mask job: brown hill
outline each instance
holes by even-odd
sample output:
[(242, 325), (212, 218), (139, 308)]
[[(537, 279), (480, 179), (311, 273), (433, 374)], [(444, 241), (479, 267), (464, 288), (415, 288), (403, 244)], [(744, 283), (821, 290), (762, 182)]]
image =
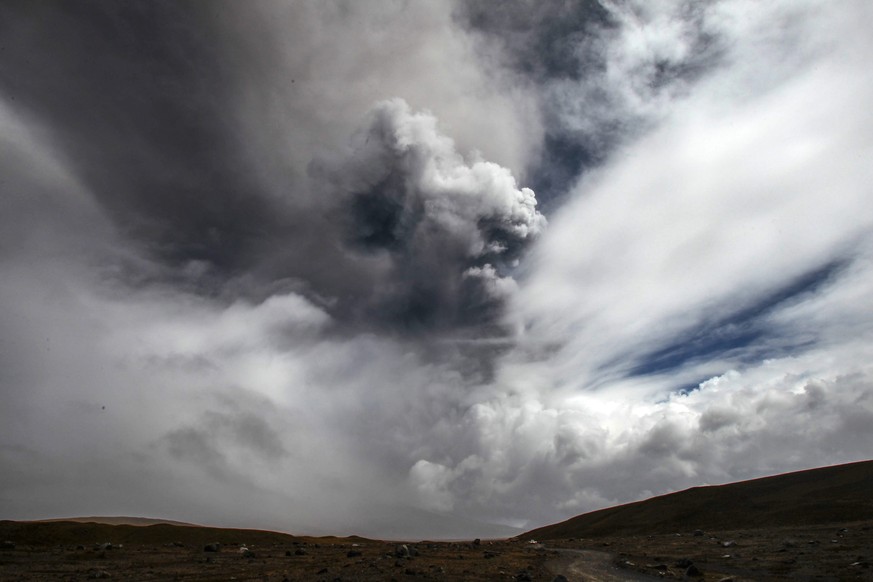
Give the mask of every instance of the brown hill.
[(65, 522), (92, 523), (112, 525), (121, 525), (144, 526), (163, 524), (182, 526), (198, 526), (195, 524), (171, 520), (150, 518), (122, 516), (90, 516), (86, 517), (73, 517), (38, 520), (34, 521), (44, 523)]
[[(115, 544), (138, 544), (159, 545), (175, 542), (195, 546), (209, 543), (236, 544), (242, 543), (256, 545), (290, 544), (294, 541), (308, 539), (277, 532), (246, 529), (230, 529), (160, 523), (152, 525), (139, 525), (95, 523), (85, 523), (74, 521), (48, 521), (32, 522), (0, 521), (0, 540), (13, 540), (18, 544), (36, 546), (71, 545), (85, 545), (108, 542)], [(316, 538), (322, 544), (356, 541), (363, 538)]]
[(523, 535), (537, 540), (611, 536), (649, 535), (702, 529), (720, 530), (843, 523), (873, 519), (873, 460), (820, 468), (724, 485), (699, 487), (581, 515), (560, 523), (535, 529)]

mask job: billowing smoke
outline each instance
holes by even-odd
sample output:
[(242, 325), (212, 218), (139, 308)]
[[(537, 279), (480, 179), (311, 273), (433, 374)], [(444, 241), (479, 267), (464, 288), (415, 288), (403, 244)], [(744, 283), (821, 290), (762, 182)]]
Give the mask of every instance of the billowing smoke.
[(516, 288), (510, 272), (526, 248), (543, 230), (547, 220), (537, 211), (534, 191), (519, 187), (508, 169), (475, 157), (469, 162), (458, 152), (452, 139), (440, 133), (435, 116), (425, 112), (413, 112), (403, 100), (396, 99), (379, 103), (370, 114), (367, 126), (354, 135), (347, 150), (331, 159), (319, 159), (310, 166), (310, 175), (335, 201), (334, 212), (341, 229), (342, 245), (357, 261), (369, 263), (374, 274), (367, 285), (361, 284), (349, 297), (339, 298), (339, 315), (358, 321), (373, 321), (414, 331), (488, 325), (498, 322), (502, 301)]

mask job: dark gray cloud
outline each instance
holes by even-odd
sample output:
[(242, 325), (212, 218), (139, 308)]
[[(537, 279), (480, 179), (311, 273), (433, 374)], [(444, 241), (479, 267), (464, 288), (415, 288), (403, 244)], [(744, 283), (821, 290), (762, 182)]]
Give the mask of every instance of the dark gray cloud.
[(404, 101), (396, 100), (379, 105), (370, 116), (371, 120), (353, 139), (346, 153), (330, 160), (319, 160), (311, 166), (311, 177), (337, 203), (334, 212), (346, 250), (359, 260), (369, 262), (377, 275), (370, 288), (360, 281), (355, 292), (360, 296), (340, 299), (340, 307), (349, 310), (353, 320), (376, 318), (394, 326), (415, 330), (452, 329), (497, 323), (502, 302), (515, 285), (509, 274), (527, 248), (545, 228), (545, 219), (537, 210), (534, 192), (518, 186), (507, 169), (480, 159), (469, 163), (456, 151), (453, 141), (439, 132), (436, 119), (428, 113), (414, 113)]
[[(389, 120), (375, 121), (359, 135), (373, 134), (373, 145), (366, 153), (360, 146), (351, 156), (371, 156), (328, 171), (278, 174), (286, 180), (279, 196), (264, 184), (258, 165), (240, 139), (239, 83), (244, 80), (227, 45), (234, 46), (222, 8), (210, 9), (192, 4), (95, 2), (84, 6), (56, 6), (15, 3), (4, 6), (3, 91), (53, 130), (53, 137), (92, 199), (126, 240), (154, 265), (145, 273), (139, 265), (119, 265), (116, 274), (132, 286), (160, 282), (231, 300), (241, 296), (262, 300), (277, 290), (295, 289), (320, 301), (337, 317), (365, 326), (419, 331), (494, 324), (499, 318), (503, 289), (502, 277), (542, 227), (539, 214), (517, 215), (517, 209), (534, 202), (531, 191), (492, 182), (484, 174), (506, 172), (494, 179), (513, 181), (506, 171), (480, 163), (467, 169), (471, 180), (445, 188), (416, 184), (415, 152), (462, 168), (466, 164), (453, 145), (440, 145), (445, 151), (425, 152), (435, 144), (398, 144)], [(377, 249), (391, 256), (390, 273), (373, 273)], [(286, 105), (291, 116), (311, 115), (294, 110), (301, 98), (291, 95)], [(312, 74), (300, 71), (299, 85), (305, 90)], [(384, 106), (370, 118), (387, 117)], [(478, 197), (486, 201), (481, 209), (472, 207)], [(343, 148), (344, 139), (323, 147)], [(291, 126), (288, 139), (295, 140), (298, 129)], [(251, 47), (238, 46), (243, 60)], [(431, 208), (445, 205), (436, 219)], [(345, 181), (332, 191), (328, 182)], [(489, 190), (507, 188), (507, 195)], [(446, 139), (435, 134), (421, 139)]]
[(215, 268), (229, 272), (251, 263), (252, 241), (277, 228), (267, 204), (255, 194), (237, 152), (242, 149), (228, 130), (225, 99), (221, 87), (226, 84), (227, 68), (213, 49), (218, 40), (200, 9), (192, 4), (157, 2), (62, 4), (37, 4), (22, 2), (2, 6), (3, 65), (0, 83), (5, 97), (49, 125), (57, 143), (101, 207), (105, 209), (121, 229), (154, 256), (175, 266), (194, 260), (206, 261)]

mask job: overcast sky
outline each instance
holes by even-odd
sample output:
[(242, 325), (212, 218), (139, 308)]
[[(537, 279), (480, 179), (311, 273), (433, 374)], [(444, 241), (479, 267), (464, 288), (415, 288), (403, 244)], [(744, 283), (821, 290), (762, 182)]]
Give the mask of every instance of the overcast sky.
[(399, 1), (35, 2), (20, 0), (0, 4), (0, 519), (33, 519), (82, 515), (132, 515), (300, 533), (432, 538), (507, 535), (603, 507), (695, 486), (870, 458), (873, 447), (873, 35), (873, 7), (868, 0), (627, 0)]

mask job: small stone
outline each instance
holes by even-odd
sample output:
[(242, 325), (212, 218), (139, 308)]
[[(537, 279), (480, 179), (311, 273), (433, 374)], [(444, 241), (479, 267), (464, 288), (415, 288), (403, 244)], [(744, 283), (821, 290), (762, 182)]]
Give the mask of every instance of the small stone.
[(699, 577), (703, 576), (702, 571), (692, 564), (685, 570), (685, 575), (689, 577)]
[(212, 544), (207, 544), (203, 547), (204, 552), (219, 552), (221, 547), (221, 543), (210, 543)]
[(407, 545), (403, 544), (399, 545), (395, 548), (395, 557), (400, 558), (408, 558), (411, 556), (410, 551)]
[(703, 530), (697, 529), (695, 531), (694, 529), (693, 536), (696, 537), (700, 537), (704, 536), (704, 534)]
[(301, 548), (297, 548), (294, 553), (296, 554), (294, 555), (300, 556), (307, 555), (307, 553), (305, 549)]
[(0, 544), (0, 549), (5, 550), (13, 550), (16, 548), (16, 544), (14, 542), (10, 541), (5, 541), (1, 543)]
[(722, 547), (728, 548), (736, 546), (736, 542), (732, 540), (730, 540), (722, 543)]
[(358, 557), (362, 556), (362, 552), (358, 550), (349, 550), (347, 553), (347, 557), (350, 558)]
[(564, 575), (560, 574), (557, 574), (552, 580), (552, 582), (569, 582), (569, 581)]

